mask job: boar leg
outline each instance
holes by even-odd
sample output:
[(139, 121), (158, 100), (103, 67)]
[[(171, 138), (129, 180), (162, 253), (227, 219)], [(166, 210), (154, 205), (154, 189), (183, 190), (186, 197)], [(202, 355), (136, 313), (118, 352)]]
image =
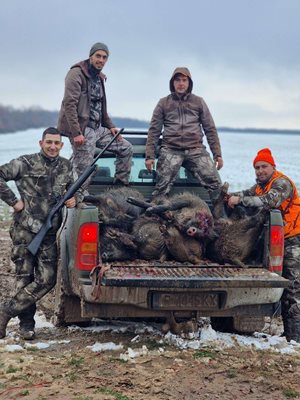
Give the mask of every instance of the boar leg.
[(233, 258), (231, 261), (232, 263), (240, 267), (244, 268), (248, 268), (247, 265), (246, 265), (238, 258)]
[(133, 197), (128, 197), (127, 200), (127, 202), (138, 207), (142, 208), (147, 209), (151, 207), (152, 207), (152, 203), (149, 203)]
[(225, 207), (225, 199), (228, 192), (229, 185), (226, 181), (221, 188), (209, 192), (210, 199), (212, 203), (212, 212), (213, 216), (217, 219), (222, 218), (228, 218)]
[(152, 206), (146, 210), (146, 213), (147, 215), (152, 214), (158, 214), (160, 215), (166, 212), (167, 211), (173, 211), (184, 208), (185, 207), (189, 207), (191, 204), (192, 203), (188, 200), (180, 200), (176, 202), (175, 202), (172, 204), (167, 204)]

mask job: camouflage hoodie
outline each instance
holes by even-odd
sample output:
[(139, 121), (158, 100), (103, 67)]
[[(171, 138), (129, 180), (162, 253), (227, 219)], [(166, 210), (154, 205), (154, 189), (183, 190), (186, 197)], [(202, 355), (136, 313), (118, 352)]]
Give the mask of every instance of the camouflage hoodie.
[[(5, 164), (0, 167), (0, 198), (12, 207), (17, 203), (18, 199), (14, 193), (7, 184), (8, 181), (15, 181), (20, 197), (24, 203), (24, 209), (20, 212), (14, 214), (14, 220), (25, 229), (35, 233), (39, 230), (46, 218), (50, 210), (54, 205), (59, 197), (63, 195), (66, 189), (74, 182), (71, 164), (68, 160), (59, 156), (53, 159), (49, 158), (42, 152), (29, 155), (24, 155)], [(61, 224), (61, 215), (56, 215), (53, 219), (53, 227), (49, 233), (55, 233)]]
[[(170, 80), (170, 88), (171, 94), (161, 99), (160, 100), (154, 110), (149, 129), (146, 148), (146, 159), (155, 159), (155, 149), (158, 143), (159, 138), (163, 129), (162, 140), (162, 146), (176, 150), (185, 150), (203, 146), (203, 136), (206, 135), (208, 143), (214, 159), (222, 156), (218, 134), (213, 119), (207, 106), (203, 98), (192, 94), (193, 83), (190, 72), (187, 68), (176, 68)], [(180, 97), (176, 93), (174, 87), (174, 76), (179, 73), (188, 76), (190, 83), (186, 94)]]

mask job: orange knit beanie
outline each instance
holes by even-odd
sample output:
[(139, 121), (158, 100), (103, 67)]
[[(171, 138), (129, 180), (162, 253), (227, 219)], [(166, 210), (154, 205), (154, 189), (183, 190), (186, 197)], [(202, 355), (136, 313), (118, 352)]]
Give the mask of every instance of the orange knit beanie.
[(255, 163), (259, 161), (263, 161), (267, 162), (273, 166), (275, 167), (276, 165), (274, 159), (270, 150), (271, 149), (266, 148), (259, 150), (254, 160), (253, 161), (253, 166), (255, 166)]

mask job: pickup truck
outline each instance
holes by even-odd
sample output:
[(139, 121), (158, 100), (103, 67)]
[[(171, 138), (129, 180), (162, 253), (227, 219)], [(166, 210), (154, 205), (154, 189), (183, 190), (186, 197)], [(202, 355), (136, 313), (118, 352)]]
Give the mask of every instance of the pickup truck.
[[(87, 322), (95, 318), (114, 319), (121, 318), (165, 320), (171, 313), (180, 320), (210, 316), (212, 327), (217, 330), (250, 333), (261, 330), (264, 325), (264, 316), (274, 316), (279, 308), (279, 301), (288, 281), (281, 276), (283, 257), (283, 224), (280, 211), (271, 210), (265, 223), (261, 242), (254, 258), (247, 263), (247, 268), (240, 268), (234, 265), (220, 265), (205, 259), (200, 265), (170, 261), (165, 262), (140, 260), (110, 262), (99, 266), (99, 243), (101, 239), (101, 227), (98, 222), (98, 209), (93, 205), (83, 202), (79, 207), (67, 210), (65, 222), (59, 234), (60, 242), (60, 255), (55, 304), (55, 325), (61, 325)], [(139, 190), (148, 200), (155, 184), (155, 174), (148, 173), (144, 166), (146, 135), (146, 131), (125, 130), (123, 136), (133, 144), (134, 151), (130, 187)], [(108, 150), (98, 162), (98, 168), (88, 189), (91, 194), (99, 194), (112, 186), (114, 173), (114, 157)], [(190, 191), (198, 195), (211, 206), (208, 194), (187, 171), (182, 168), (176, 179), (171, 194), (186, 191)]]

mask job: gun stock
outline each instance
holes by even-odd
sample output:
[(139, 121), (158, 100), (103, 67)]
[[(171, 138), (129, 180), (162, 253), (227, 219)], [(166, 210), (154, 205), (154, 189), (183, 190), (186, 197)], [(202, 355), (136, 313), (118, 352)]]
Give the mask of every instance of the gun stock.
[(109, 147), (117, 138), (124, 130), (124, 128), (122, 128), (100, 152), (95, 158), (92, 164), (85, 169), (83, 173), (70, 187), (64, 195), (55, 205), (50, 211), (45, 222), (32, 240), (27, 247), (27, 250), (34, 256), (36, 255), (40, 246), (49, 230), (52, 228), (52, 220), (55, 214), (63, 207), (65, 202), (74, 196), (77, 191), (88, 178), (96, 169), (96, 162)]

